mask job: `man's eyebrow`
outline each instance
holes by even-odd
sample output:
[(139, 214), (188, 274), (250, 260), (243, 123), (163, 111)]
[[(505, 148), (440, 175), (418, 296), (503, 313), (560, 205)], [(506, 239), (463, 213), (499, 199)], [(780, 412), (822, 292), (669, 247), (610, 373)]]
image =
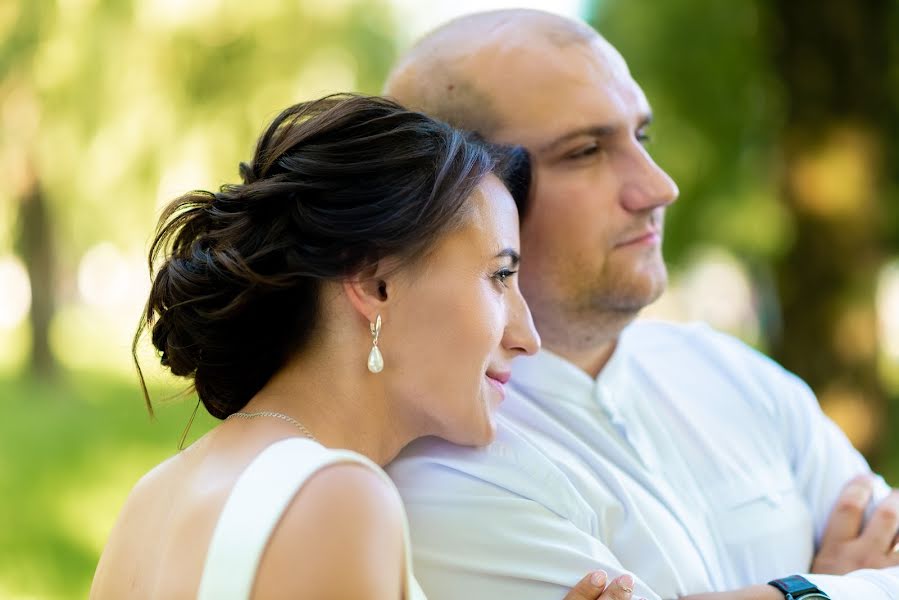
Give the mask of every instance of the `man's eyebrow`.
[[(592, 125), (575, 129), (563, 134), (552, 141), (538, 148), (538, 153), (547, 153), (572, 140), (582, 136), (587, 136), (600, 139), (604, 138), (611, 137), (621, 130), (623, 126), (616, 124), (607, 124), (605, 125)], [(653, 118), (651, 113), (646, 113), (638, 120), (637, 130), (643, 129), (651, 123)]]
[(520, 261), (520, 256), (519, 252), (512, 248), (505, 248), (494, 257), (497, 258), (510, 257), (513, 266), (517, 266)]

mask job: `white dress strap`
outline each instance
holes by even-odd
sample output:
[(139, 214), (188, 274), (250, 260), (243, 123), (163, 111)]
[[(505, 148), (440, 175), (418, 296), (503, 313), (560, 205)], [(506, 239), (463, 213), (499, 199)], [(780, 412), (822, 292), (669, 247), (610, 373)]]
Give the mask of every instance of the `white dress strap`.
[[(303, 484), (320, 469), (335, 463), (350, 462), (367, 466), (386, 480), (395, 491), (393, 484), (380, 467), (362, 455), (347, 450), (330, 450), (311, 440), (295, 437), (276, 442), (264, 449), (240, 475), (226, 502), (211, 539), (197, 596), (198, 600), (249, 600), (261, 558), (271, 535), (285, 511)], [(405, 600), (426, 600), (412, 574), (408, 529), (404, 513), (406, 578)]]

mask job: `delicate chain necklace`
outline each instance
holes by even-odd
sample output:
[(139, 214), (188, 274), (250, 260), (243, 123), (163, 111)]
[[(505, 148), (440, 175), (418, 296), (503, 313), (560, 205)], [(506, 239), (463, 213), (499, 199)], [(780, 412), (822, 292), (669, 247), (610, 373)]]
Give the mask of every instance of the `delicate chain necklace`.
[(235, 412), (228, 416), (225, 420), (233, 418), (251, 419), (258, 417), (272, 417), (281, 419), (290, 423), (297, 427), (304, 436), (314, 441), (319, 442), (306, 427), (301, 423), (288, 415), (279, 412), (271, 411), (258, 411), (256, 412)]

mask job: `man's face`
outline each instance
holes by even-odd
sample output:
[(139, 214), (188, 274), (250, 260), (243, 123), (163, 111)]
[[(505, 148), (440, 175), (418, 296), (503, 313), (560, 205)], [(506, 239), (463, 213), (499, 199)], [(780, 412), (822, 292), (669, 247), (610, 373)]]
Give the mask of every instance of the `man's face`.
[(525, 144), (534, 159), (534, 188), (521, 233), (522, 252), (521, 285), (538, 318), (544, 308), (579, 313), (635, 313), (656, 299), (663, 291), (668, 277), (661, 253), (662, 228), (665, 208), (679, 195), (675, 183), (653, 161), (643, 146), (651, 114), (645, 95), (631, 77), (623, 60), (607, 43), (600, 41), (521, 53), (498, 53), (482, 71), (503, 123), (495, 141)]

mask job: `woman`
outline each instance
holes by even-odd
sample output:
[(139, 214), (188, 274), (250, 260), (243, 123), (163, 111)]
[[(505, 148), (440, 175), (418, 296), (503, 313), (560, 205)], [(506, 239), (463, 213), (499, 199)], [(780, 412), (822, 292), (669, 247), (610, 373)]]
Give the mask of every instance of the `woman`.
[[(536, 352), (539, 342), (515, 278), (518, 257), (518, 217), (509, 187), (522, 196), (527, 184), (527, 159), (522, 150), (491, 147), (429, 118), (378, 97), (336, 96), (291, 107), (278, 116), (259, 140), (251, 165), (241, 164), (242, 185), (224, 186), (219, 193), (193, 192), (176, 200), (164, 211), (150, 254), (151, 266), (160, 253), (166, 253), (152, 285), (143, 325), (149, 326), (162, 363), (176, 375), (190, 377), (206, 410), (225, 421), (190, 447), (149, 472), (133, 489), (100, 560), (92, 591), (93, 598), (424, 598), (411, 573), (405, 516), (396, 490), (380, 469), (413, 439), (432, 434), (460, 444), (485, 445), (494, 437), (494, 417), (514, 356)], [(629, 598), (626, 579), (608, 586), (587, 576), (568, 598)]]

